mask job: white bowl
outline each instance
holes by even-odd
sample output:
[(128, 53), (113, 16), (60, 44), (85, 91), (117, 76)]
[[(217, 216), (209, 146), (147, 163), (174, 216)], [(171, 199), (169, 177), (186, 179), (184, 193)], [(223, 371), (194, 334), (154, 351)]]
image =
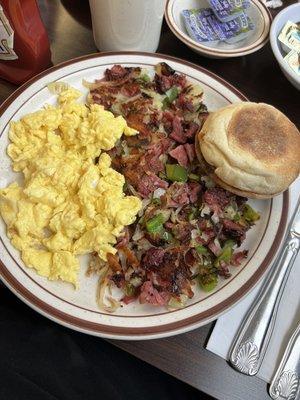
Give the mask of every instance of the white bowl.
[(188, 9), (209, 7), (207, 0), (167, 0), (165, 12), (165, 17), (168, 24), (173, 33), (183, 42), (193, 50), (198, 53), (207, 57), (214, 58), (228, 58), (241, 56), (255, 52), (265, 45), (268, 41), (268, 37), (272, 18), (270, 13), (266, 7), (258, 0), (252, 0), (250, 8), (247, 9), (247, 13), (255, 25), (255, 28), (249, 36), (245, 39), (233, 44), (229, 44), (225, 42), (210, 42), (203, 44), (201, 44), (191, 38), (186, 32), (183, 19), (181, 14), (183, 10)]
[(300, 91), (300, 75), (293, 71), (284, 59), (284, 57), (286, 54), (283, 50), (279, 41), (278, 36), (287, 21), (298, 22), (300, 21), (300, 3), (296, 3), (284, 9), (277, 15), (272, 24), (270, 32), (270, 41), (273, 53), (278, 62), (281, 69), (283, 73), (290, 82)]

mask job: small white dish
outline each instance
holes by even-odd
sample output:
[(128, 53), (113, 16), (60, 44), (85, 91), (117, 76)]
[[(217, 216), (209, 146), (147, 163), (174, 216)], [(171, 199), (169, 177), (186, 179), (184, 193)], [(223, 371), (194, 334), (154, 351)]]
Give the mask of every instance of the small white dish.
[(281, 45), (278, 39), (278, 36), (287, 21), (300, 22), (300, 3), (296, 3), (284, 9), (277, 15), (272, 24), (270, 32), (270, 39), (271, 47), (275, 57), (276, 58), (283, 73), (293, 86), (300, 90), (300, 76), (294, 71), (290, 67), (284, 59), (286, 54)]
[(267, 8), (258, 0), (251, 0), (251, 6), (247, 9), (247, 13), (255, 25), (255, 28), (248, 37), (234, 44), (229, 44), (225, 42), (218, 41), (203, 43), (201, 44), (194, 40), (187, 34), (182, 16), (182, 11), (186, 9), (201, 8), (205, 8), (209, 6), (207, 0), (167, 0), (165, 12), (165, 17), (168, 24), (173, 33), (184, 43), (194, 51), (209, 58), (224, 58), (237, 57), (252, 53), (263, 47), (268, 41), (268, 37), (272, 19), (271, 15)]

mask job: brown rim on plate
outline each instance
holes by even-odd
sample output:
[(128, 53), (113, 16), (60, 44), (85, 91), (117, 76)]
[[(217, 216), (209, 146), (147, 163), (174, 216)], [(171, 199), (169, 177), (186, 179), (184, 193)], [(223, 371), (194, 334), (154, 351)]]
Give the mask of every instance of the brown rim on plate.
[(172, 9), (170, 9), (170, 4), (172, 0), (167, 0), (165, 8), (165, 14), (166, 21), (169, 27), (176, 37), (178, 38), (187, 45), (191, 47), (197, 51), (204, 51), (202, 52), (214, 56), (231, 56), (246, 55), (258, 50), (264, 46), (269, 40), (269, 32), (272, 21), (272, 16), (269, 10), (261, 1), (257, 0), (252, 0), (252, 5), (257, 7), (261, 15), (263, 10), (268, 18), (268, 23), (266, 23), (266, 19), (263, 17), (264, 25), (260, 37), (253, 43), (245, 47), (240, 48), (235, 50), (229, 50), (213, 48), (198, 43), (192, 39), (186, 34), (179, 29), (175, 23), (173, 16), (172, 18), (174, 22), (171, 21), (169, 14), (173, 15)]
[[(259, 268), (243, 286), (221, 303), (203, 312), (181, 320), (163, 325), (148, 327), (114, 327), (85, 320), (66, 313), (46, 303), (34, 295), (15, 278), (0, 260), (0, 275), (8, 286), (21, 298), (29, 305), (36, 310), (52, 319), (65, 325), (70, 325), (75, 329), (89, 332), (96, 335), (107, 335), (120, 336), (125, 335), (130, 336), (146, 336), (151, 337), (151, 335), (163, 334), (185, 328), (208, 321), (226, 310), (243, 297), (259, 280), (265, 272), (278, 248), (284, 235), (285, 227), (287, 219), (289, 198), (288, 190), (283, 195), (283, 204), (279, 227), (276, 233), (273, 244)], [(134, 55), (149, 56), (153, 58), (163, 58), (180, 64), (189, 66), (212, 77), (235, 93), (242, 100), (247, 100), (247, 98), (235, 88), (226, 81), (209, 71), (194, 64), (169, 56), (138, 52), (110, 52), (101, 54), (97, 53), (73, 59), (57, 65), (41, 73), (27, 82), (14, 92), (0, 107), (0, 117), (9, 106), (23, 91), (40, 78), (51, 72), (83, 60), (113, 55)]]

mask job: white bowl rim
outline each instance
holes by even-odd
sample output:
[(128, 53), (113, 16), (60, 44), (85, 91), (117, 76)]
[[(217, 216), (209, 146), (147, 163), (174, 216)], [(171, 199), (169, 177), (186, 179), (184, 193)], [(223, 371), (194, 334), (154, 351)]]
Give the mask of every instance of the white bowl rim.
[(252, 2), (259, 10), (263, 14), (264, 18), (265, 25), (263, 31), (261, 35), (255, 42), (250, 45), (234, 50), (227, 50), (207, 47), (207, 46), (200, 44), (192, 39), (178, 28), (172, 16), (171, 9), (172, 6), (176, 0), (167, 0), (165, 8), (165, 18), (168, 25), (172, 32), (183, 42), (187, 45), (195, 50), (200, 51), (207, 54), (228, 57), (239, 56), (249, 54), (254, 52), (258, 50), (264, 46), (268, 42), (269, 38), (269, 34), (270, 28), (272, 21), (272, 16), (268, 8), (259, 0), (252, 0)]
[(277, 42), (277, 38), (275, 30), (276, 25), (281, 18), (285, 13), (291, 9), (296, 8), (298, 7), (300, 11), (300, 3), (295, 3), (280, 11), (274, 19), (271, 26), (270, 33), (270, 42), (273, 53), (276, 59), (279, 64), (289, 76), (291, 76), (296, 82), (300, 83), (300, 76), (294, 71), (290, 68), (284, 60), (284, 58), (281, 53)]

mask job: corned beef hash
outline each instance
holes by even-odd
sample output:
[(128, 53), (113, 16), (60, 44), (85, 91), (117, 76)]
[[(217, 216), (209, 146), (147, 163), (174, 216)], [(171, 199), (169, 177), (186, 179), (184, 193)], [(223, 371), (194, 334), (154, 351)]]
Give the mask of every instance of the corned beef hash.
[(247, 250), (238, 250), (244, 240), (247, 231), (260, 217), (247, 203), (247, 199), (233, 194), (217, 186), (201, 172), (195, 153), (195, 137), (209, 113), (202, 99), (203, 92), (200, 86), (191, 82), (183, 75), (176, 73), (167, 63), (158, 63), (153, 71), (117, 65), (105, 71), (104, 77), (92, 83), (83, 82), (90, 90), (88, 102), (99, 104), (116, 115), (122, 115), (130, 127), (139, 131), (138, 135), (121, 138), (113, 149), (108, 152), (112, 159), (112, 167), (125, 176), (126, 181), (124, 189), (126, 194), (137, 196), (142, 200), (142, 208), (135, 223), (125, 228), (118, 240), (116, 254), (108, 254), (106, 263), (93, 253), (88, 272), (99, 274), (98, 300), (100, 307), (110, 312), (125, 304), (135, 301), (171, 308), (183, 307), (194, 294), (193, 287), (198, 284), (207, 293), (215, 288), (219, 279), (229, 278), (231, 266), (237, 268), (247, 256)]

